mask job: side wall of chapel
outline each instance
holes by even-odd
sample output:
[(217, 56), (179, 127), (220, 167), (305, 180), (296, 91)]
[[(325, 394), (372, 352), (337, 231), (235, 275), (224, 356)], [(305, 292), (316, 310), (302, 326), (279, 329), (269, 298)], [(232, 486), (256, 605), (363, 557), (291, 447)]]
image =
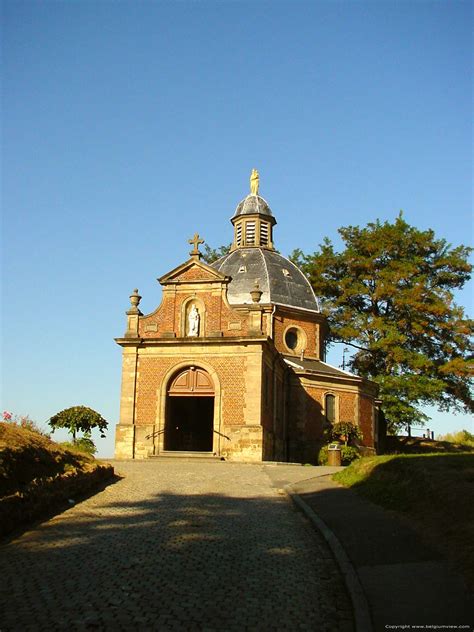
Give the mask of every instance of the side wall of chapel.
[(369, 453), (374, 447), (374, 422), (375, 414), (373, 397), (364, 393), (364, 387), (359, 383), (342, 382), (330, 378), (310, 377), (299, 375), (293, 375), (290, 383), (289, 400), (289, 421), (290, 431), (289, 460), (297, 462), (316, 462), (321, 448), (325, 444), (324, 431), (329, 425), (326, 416), (325, 404), (327, 395), (335, 395), (335, 422), (349, 421), (358, 426), (364, 435), (360, 443)]

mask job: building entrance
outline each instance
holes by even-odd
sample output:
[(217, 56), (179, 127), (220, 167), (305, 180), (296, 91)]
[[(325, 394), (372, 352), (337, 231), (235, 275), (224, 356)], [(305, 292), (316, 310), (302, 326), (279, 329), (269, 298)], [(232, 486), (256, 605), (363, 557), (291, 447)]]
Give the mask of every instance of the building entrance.
[(165, 450), (178, 451), (189, 451), (212, 452), (213, 446), (213, 419), (214, 397), (172, 397), (169, 401), (169, 411), (165, 435)]
[(167, 394), (165, 435), (164, 440), (164, 449), (168, 451), (182, 451), (213, 452), (214, 390), (211, 378), (207, 372), (199, 368), (189, 367), (173, 378)]

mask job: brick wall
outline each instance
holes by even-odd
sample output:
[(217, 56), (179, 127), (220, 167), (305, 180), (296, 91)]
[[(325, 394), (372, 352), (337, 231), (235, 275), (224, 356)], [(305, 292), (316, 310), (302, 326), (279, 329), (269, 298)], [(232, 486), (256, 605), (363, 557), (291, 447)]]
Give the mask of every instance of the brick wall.
[(360, 420), (359, 424), (363, 433), (363, 437), (362, 444), (365, 446), (374, 447), (373, 424), (373, 405), (372, 400), (364, 396), (360, 396)]
[[(190, 365), (198, 363), (198, 359), (194, 356), (171, 357), (161, 356), (154, 357), (140, 356), (138, 362), (136, 420), (136, 424), (155, 424), (157, 413), (158, 395), (161, 389), (163, 379), (168, 371), (175, 365), (188, 359)], [(227, 357), (205, 355), (205, 363), (216, 369), (221, 386), (223, 412), (222, 421), (225, 426), (244, 424), (245, 381), (244, 372), (245, 358), (241, 356)]]
[[(222, 295), (216, 295), (215, 291), (201, 291), (195, 292), (195, 298), (204, 305), (204, 311), (201, 315), (201, 326), (200, 337), (204, 337), (217, 332), (221, 332), (225, 338), (238, 337), (249, 333), (248, 315), (229, 308), (223, 299)], [(183, 312), (183, 303), (194, 297), (193, 293), (177, 293), (165, 292), (162, 303), (156, 311), (149, 315), (140, 317), (139, 324), (139, 336), (146, 339), (159, 337), (165, 332), (173, 332), (176, 337), (180, 337), (186, 328), (186, 323), (182, 324)]]
[[(303, 330), (306, 336), (306, 346), (305, 353), (307, 356), (319, 358), (319, 352), (318, 335), (316, 330), (320, 325), (310, 318), (302, 315), (291, 317), (285, 314), (280, 314), (277, 312), (274, 319), (274, 340), (276, 348), (282, 353), (287, 354), (293, 353), (287, 347), (284, 342), (285, 331), (292, 326), (297, 327)], [(298, 355), (299, 351), (294, 353)]]
[(352, 393), (338, 393), (339, 401), (339, 412), (338, 421), (347, 421), (356, 424), (357, 422), (356, 399), (356, 394)]
[(292, 423), (292, 426), (295, 430), (297, 434), (301, 434), (302, 441), (304, 437), (315, 440), (321, 439), (325, 420), (322, 414), (322, 402), (324, 394), (324, 390), (317, 388), (304, 388), (303, 385), (295, 386), (291, 389), (290, 410), (295, 418)]

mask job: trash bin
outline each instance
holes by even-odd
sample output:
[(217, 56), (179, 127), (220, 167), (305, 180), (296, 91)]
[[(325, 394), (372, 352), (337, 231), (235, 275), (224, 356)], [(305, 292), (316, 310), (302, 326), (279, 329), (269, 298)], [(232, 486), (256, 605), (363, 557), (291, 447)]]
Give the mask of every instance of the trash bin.
[(341, 456), (341, 448), (340, 444), (336, 443), (328, 444), (328, 466), (341, 466), (342, 461)]

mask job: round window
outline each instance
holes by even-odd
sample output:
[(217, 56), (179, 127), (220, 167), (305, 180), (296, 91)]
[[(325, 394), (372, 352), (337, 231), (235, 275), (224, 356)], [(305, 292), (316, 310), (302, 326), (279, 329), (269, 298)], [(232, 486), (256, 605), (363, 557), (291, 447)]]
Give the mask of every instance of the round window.
[(306, 349), (307, 345), (307, 340), (305, 332), (299, 327), (295, 326), (289, 326), (284, 333), (284, 342), (286, 347), (289, 351), (294, 353), (298, 353)]
[(292, 350), (296, 350), (298, 346), (298, 332), (296, 329), (292, 328), (286, 332), (285, 337), (285, 342), (287, 347)]

